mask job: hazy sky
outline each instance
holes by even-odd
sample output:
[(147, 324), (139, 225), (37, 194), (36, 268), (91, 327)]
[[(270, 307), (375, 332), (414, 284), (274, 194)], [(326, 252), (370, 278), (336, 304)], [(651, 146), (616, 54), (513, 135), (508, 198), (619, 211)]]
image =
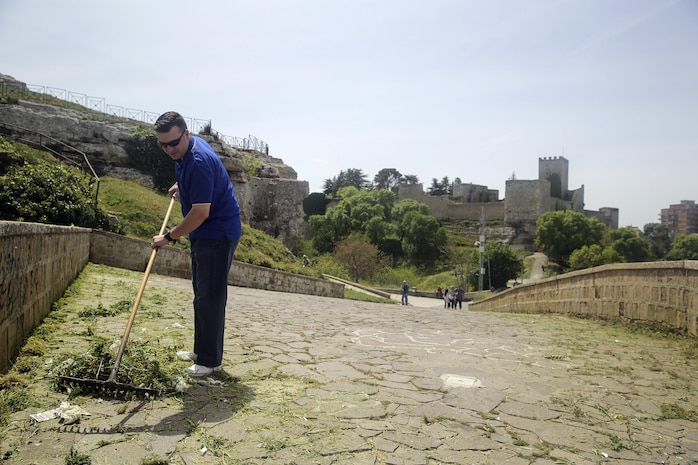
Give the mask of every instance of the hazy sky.
[(657, 222), (661, 208), (698, 197), (698, 0), (218, 0), (184, 1), (0, 0), (0, 71), (32, 85), (53, 87), (104, 99), (108, 104), (158, 113), (173, 109), (190, 118), (211, 120), (214, 129), (227, 136), (244, 137), (250, 134), (270, 144), (270, 153), (295, 169), (312, 191), (321, 191), (324, 181), (351, 167), (361, 169), (371, 180), (381, 168), (395, 168), (403, 174), (417, 175), (426, 189), (434, 178), (455, 178), (496, 189), (504, 199), (506, 179), (538, 179), (538, 157), (565, 156), (570, 162), (570, 189), (585, 186), (585, 208), (619, 207), (621, 226)]

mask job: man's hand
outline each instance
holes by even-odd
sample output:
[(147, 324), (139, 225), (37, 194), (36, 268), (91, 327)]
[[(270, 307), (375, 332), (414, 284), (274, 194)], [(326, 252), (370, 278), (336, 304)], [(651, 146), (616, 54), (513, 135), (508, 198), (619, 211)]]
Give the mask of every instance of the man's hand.
[(158, 235), (154, 236), (151, 243), (151, 247), (154, 249), (158, 249), (163, 246), (164, 246), (170, 243), (169, 242), (165, 236), (166, 235)]

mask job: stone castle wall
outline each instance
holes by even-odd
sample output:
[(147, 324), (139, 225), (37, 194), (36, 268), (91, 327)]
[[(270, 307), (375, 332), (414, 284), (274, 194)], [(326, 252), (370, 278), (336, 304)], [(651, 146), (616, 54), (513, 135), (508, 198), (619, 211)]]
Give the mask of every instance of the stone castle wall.
[[(398, 187), (397, 200), (410, 199), (415, 200), (428, 206), (430, 215), (441, 221), (449, 221), (466, 220), (479, 221), (481, 216), (482, 208), (485, 208), (486, 220), (502, 220), (504, 217), (504, 202), (500, 201), (461, 203), (452, 201), (447, 195), (435, 196), (427, 195), (423, 190), (423, 184), (408, 185), (404, 184)], [(496, 200), (498, 191), (486, 190), (489, 196)], [(473, 193), (480, 191), (476, 189), (470, 190), (464, 188), (460, 193)], [(485, 188), (483, 186), (474, 186), (479, 187)]]
[(550, 182), (546, 180), (508, 180), (506, 183), (506, 196), (504, 202), (505, 206), (503, 220), (508, 223), (513, 224), (519, 222), (533, 221), (547, 211), (550, 211), (553, 207), (550, 195)]
[(606, 265), (586, 270), (582, 270), (535, 282), (520, 285), (469, 306), (469, 310), (524, 313), (556, 313), (585, 318), (591, 318), (643, 325), (698, 336), (698, 260), (669, 262), (635, 263)]
[[(0, 373), (7, 371), (26, 338), (51, 310), (53, 303), (60, 298), (88, 261), (143, 272), (152, 253), (148, 242), (115, 234), (81, 228), (18, 222), (0, 221)], [(234, 262), (229, 278), (230, 285), (286, 292), (342, 298), (344, 286), (333, 282), (242, 263)], [(184, 278), (191, 278), (189, 251), (164, 246), (158, 253), (152, 269), (152, 273)]]

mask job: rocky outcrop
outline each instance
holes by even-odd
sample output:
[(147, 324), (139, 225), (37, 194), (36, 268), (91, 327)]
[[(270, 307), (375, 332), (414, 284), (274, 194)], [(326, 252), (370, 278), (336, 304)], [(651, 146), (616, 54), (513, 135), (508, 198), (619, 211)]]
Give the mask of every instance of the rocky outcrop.
[[(63, 157), (82, 163), (80, 151), (85, 154), (98, 176), (107, 176), (135, 181), (149, 188), (154, 186), (151, 176), (132, 167), (125, 149), (127, 142), (136, 128), (149, 126), (144, 123), (87, 110), (83, 111), (24, 101), (0, 104), (0, 128), (4, 134), (19, 138), (29, 143), (53, 148)], [(243, 220), (255, 228), (260, 229), (288, 244), (294, 241), (302, 230), (304, 219), (302, 202), (309, 192), (308, 182), (297, 180), (297, 172), (281, 160), (260, 152), (233, 148), (217, 138), (202, 136), (210, 143), (223, 162), (235, 187), (241, 207)], [(255, 178), (247, 179), (243, 159), (250, 153), (260, 162)], [(0, 75), (2, 85), (19, 85), (23, 84), (6, 75)], [(76, 150), (66, 148), (64, 144)]]

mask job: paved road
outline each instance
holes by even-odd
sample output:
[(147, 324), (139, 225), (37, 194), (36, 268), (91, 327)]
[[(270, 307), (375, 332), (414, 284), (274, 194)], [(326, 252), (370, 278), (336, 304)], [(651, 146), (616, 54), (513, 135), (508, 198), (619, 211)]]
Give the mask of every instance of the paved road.
[[(146, 457), (166, 457), (171, 464), (360, 465), (514, 464), (519, 465), (588, 464), (698, 464), (698, 362), (681, 351), (674, 339), (656, 338), (597, 323), (551, 316), (491, 314), (445, 310), (440, 300), (411, 298), (412, 306), (369, 303), (231, 287), (223, 372), (208, 380), (187, 380), (187, 394), (181, 399), (160, 399), (149, 403), (102, 401), (86, 398), (71, 400), (92, 414), (78, 424), (60, 426), (55, 420), (33, 425), (6, 463), (62, 464), (70, 448), (89, 455), (95, 464), (138, 463)], [(190, 287), (188, 281), (152, 276), (148, 292), (177, 297), (177, 305), (169, 305), (183, 317), (143, 322), (137, 338), (157, 337), (163, 350), (173, 350), (191, 337)], [(23, 424), (27, 411), (13, 417), (19, 430)]]

